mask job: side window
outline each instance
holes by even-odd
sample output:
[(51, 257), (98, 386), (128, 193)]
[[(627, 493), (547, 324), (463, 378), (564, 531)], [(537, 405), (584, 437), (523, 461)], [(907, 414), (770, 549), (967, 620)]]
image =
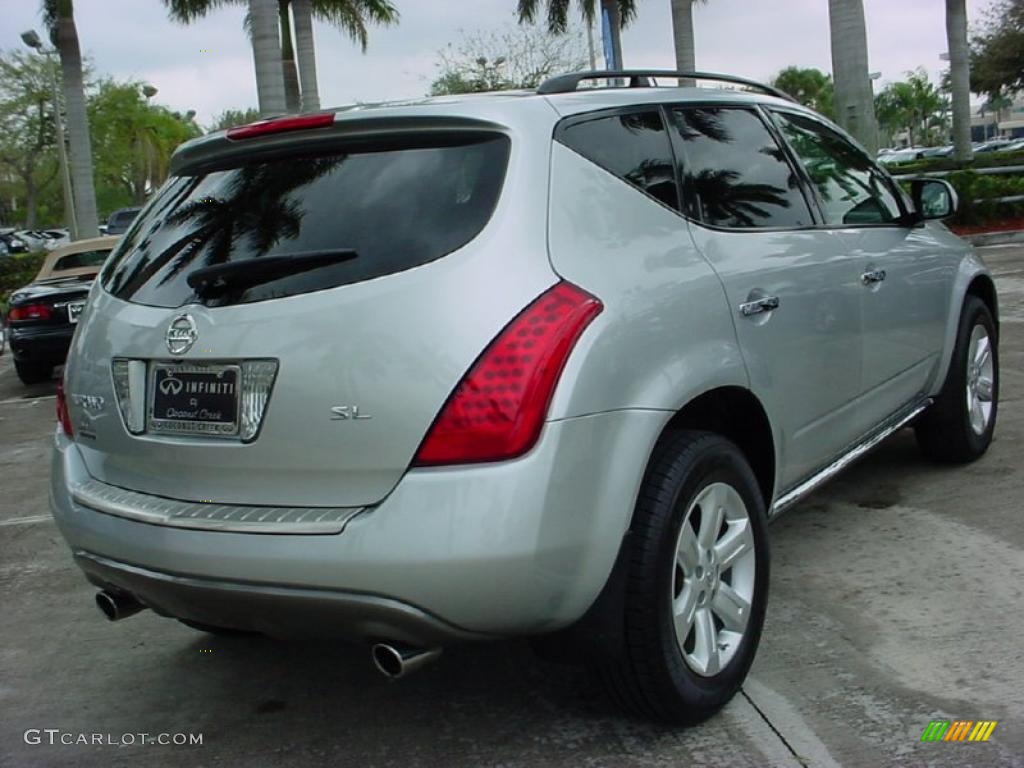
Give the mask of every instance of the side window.
[(901, 210), (896, 197), (883, 174), (865, 154), (839, 134), (818, 122), (806, 117), (790, 113), (776, 112), (775, 116), (782, 131), (802, 163), (817, 190), (822, 206), (826, 224), (836, 226), (891, 223), (901, 216)]
[(677, 131), (683, 148), (682, 167), (685, 190), (692, 195), (690, 215), (712, 226), (735, 228), (794, 228), (811, 226), (814, 222), (795, 171), (788, 162), (785, 154), (757, 113), (747, 108), (685, 107), (672, 110), (678, 122)]
[(676, 186), (670, 142), (659, 111), (654, 110), (600, 118), (572, 125), (564, 129), (559, 139), (566, 146), (664, 204), (674, 209), (679, 210), (679, 199)]

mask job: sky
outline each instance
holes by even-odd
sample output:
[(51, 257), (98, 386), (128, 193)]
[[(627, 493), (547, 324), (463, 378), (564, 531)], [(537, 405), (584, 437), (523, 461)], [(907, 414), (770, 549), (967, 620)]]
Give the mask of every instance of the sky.
[[(98, 74), (145, 81), (159, 89), (154, 101), (179, 111), (196, 110), (199, 123), (208, 125), (222, 110), (257, 106), (252, 52), (242, 28), (243, 6), (222, 8), (188, 27), (169, 22), (162, 0), (74, 0), (80, 42)], [(393, 0), (402, 15), (398, 27), (371, 30), (370, 47), (365, 55), (337, 30), (317, 23), (315, 31), (321, 99), (324, 106), (425, 95), (436, 72), (437, 53), (449, 43), (457, 43), (465, 32), (497, 29), (514, 23), (515, 0)], [(797, 65), (831, 71), (827, 0), (712, 0), (695, 8), (697, 68), (766, 80), (786, 66)], [(900, 78), (905, 71), (924, 65), (935, 80), (945, 64), (938, 58), (946, 49), (943, 0), (864, 0), (871, 70), (881, 72), (881, 84)], [(626, 66), (672, 68), (674, 64), (669, 0), (639, 0), (639, 16), (623, 34), (623, 55)], [(30, 28), (41, 29), (38, 0), (0, 0), (0, 50), (21, 47), (20, 32)], [(978, 22), (992, 0), (967, 0), (970, 22)]]

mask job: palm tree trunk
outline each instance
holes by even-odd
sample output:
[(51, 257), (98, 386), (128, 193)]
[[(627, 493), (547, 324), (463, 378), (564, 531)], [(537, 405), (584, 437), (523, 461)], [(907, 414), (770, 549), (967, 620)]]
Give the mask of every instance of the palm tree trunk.
[(970, 68), (966, 5), (965, 0), (946, 0), (946, 23), (951, 75), (950, 79), (952, 96), (954, 156), (958, 161), (969, 162), (974, 158), (971, 140), (970, 90)]
[(315, 111), (320, 109), (320, 103), (318, 89), (312, 19), (312, 5), (311, 0), (292, 0), (292, 8), (294, 20), (296, 49), (299, 67), (299, 76), (301, 88), (301, 105), (303, 111)]
[(617, 0), (601, 0), (602, 16), (606, 13), (609, 20), (609, 29), (611, 40), (613, 62), (606, 61), (606, 69), (621, 69), (624, 65), (622, 57), (621, 38), (621, 19)]
[(253, 51), (260, 113), (264, 116), (283, 113), (287, 110), (278, 25), (277, 0), (249, 0)]
[(833, 71), (835, 87), (835, 105), (838, 122), (872, 154), (877, 153), (878, 141), (871, 82), (869, 76), (865, 18), (862, 0), (829, 0), (829, 10)]
[(94, 185), (91, 146), (85, 99), (81, 52), (73, 12), (73, 0), (62, 0), (57, 4), (58, 14), (55, 42), (60, 58), (69, 138), (72, 184), (78, 238), (98, 237), (98, 219)]
[(694, 72), (696, 68), (695, 53), (695, 40), (693, 20), (693, 0), (671, 0), (671, 7), (677, 71)]
[(282, 59), (282, 69), (285, 89), (287, 112), (298, 112), (300, 105), (298, 72), (295, 59), (295, 51), (292, 39), (292, 29), (289, 6), (292, 0), (278, 0), (278, 6)]

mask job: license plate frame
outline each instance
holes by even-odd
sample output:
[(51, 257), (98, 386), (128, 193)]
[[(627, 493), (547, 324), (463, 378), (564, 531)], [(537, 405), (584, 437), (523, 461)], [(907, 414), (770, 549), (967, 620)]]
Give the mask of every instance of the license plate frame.
[[(164, 361), (155, 361), (150, 364), (147, 392), (147, 431), (158, 435), (237, 439), (240, 433), (242, 369), (240, 365), (227, 363), (191, 363)], [(234, 384), (231, 393), (189, 392), (189, 383)], [(168, 380), (180, 381), (182, 386), (175, 392), (172, 387), (159, 388)], [(169, 407), (183, 416), (168, 417)], [(210, 417), (199, 417), (201, 411), (209, 412)]]

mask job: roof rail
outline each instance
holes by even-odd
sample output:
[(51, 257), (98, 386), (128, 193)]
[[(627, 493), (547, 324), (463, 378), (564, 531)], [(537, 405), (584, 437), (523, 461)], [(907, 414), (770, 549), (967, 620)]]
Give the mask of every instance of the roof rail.
[(575, 92), (582, 81), (600, 79), (629, 79), (629, 87), (649, 87), (653, 85), (649, 78), (662, 77), (697, 80), (709, 80), (745, 86), (788, 101), (796, 101), (790, 95), (772, 86), (748, 79), (725, 74), (695, 71), (691, 72), (664, 70), (620, 70), (598, 71), (594, 70), (558, 75), (545, 80), (537, 89), (538, 94), (545, 95)]

